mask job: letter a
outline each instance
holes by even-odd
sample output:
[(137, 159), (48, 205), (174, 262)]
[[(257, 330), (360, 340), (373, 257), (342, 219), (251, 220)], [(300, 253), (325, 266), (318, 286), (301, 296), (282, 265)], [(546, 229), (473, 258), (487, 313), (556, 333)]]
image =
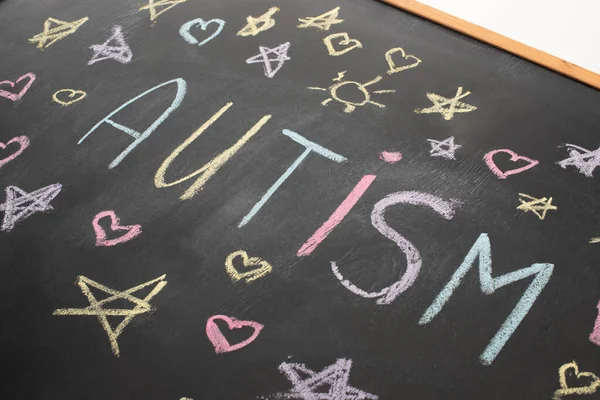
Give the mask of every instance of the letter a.
[[(173, 111), (179, 107), (186, 94), (186, 81), (181, 78), (177, 78), (158, 85), (146, 91), (123, 104), (99, 122), (87, 133), (78, 141), (78, 146), (101, 125), (106, 123), (134, 138), (134, 141), (109, 164), (109, 170), (119, 165), (122, 160), (143, 141), (151, 135), (168, 117)], [(130, 105), (156, 90), (173, 83), (177, 84), (177, 93), (171, 105), (143, 132), (139, 132), (131, 128), (118, 123), (111, 119), (116, 114)]]

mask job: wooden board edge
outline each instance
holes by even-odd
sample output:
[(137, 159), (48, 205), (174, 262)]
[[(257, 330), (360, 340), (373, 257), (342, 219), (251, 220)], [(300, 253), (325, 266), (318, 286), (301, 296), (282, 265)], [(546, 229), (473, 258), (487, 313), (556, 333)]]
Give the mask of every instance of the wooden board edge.
[(600, 90), (600, 74), (598, 74), (537, 49), (504, 36), (480, 26), (449, 14), (415, 0), (378, 0), (426, 19), (503, 50), (566, 76)]

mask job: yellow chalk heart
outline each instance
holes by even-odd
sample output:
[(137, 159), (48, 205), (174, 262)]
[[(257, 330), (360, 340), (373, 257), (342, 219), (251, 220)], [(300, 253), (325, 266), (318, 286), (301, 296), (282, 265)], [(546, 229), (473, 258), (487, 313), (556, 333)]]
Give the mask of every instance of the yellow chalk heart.
[[(389, 75), (403, 71), (409, 69), (417, 67), (422, 61), (418, 58), (412, 55), (407, 55), (401, 47), (391, 49), (385, 53), (385, 58), (387, 62), (390, 69), (387, 72)], [(391, 56), (399, 51), (403, 59), (407, 60), (412, 59), (416, 61), (412, 64), (401, 66), (397, 66)]]
[[(242, 250), (238, 250), (238, 251), (231, 253), (226, 259), (225, 263), (226, 271), (233, 281), (238, 281), (244, 279), (248, 283), (260, 278), (268, 274), (272, 271), (272, 266), (266, 261), (258, 257), (248, 257), (247, 253)], [(253, 269), (249, 271), (241, 273), (237, 271), (233, 265), (233, 260), (237, 257), (241, 257), (245, 268), (254, 267), (258, 266), (260, 268)]]
[[(328, 36), (323, 39), (323, 41), (327, 48), (330, 56), (339, 56), (344, 54), (356, 48), (362, 48), (362, 43), (355, 39), (350, 39), (347, 33), (336, 33)], [(332, 42), (333, 40), (339, 38), (343, 39), (338, 42), (339, 45), (346, 46), (350, 46), (340, 50), (336, 50)]]
[[(577, 364), (574, 360), (573, 362), (562, 365), (559, 370), (559, 380), (561, 388), (555, 391), (554, 396), (554, 400), (560, 400), (562, 396), (575, 395), (589, 395), (595, 393), (600, 386), (600, 379), (594, 374), (590, 372), (580, 372)], [(572, 369), (577, 379), (584, 378), (590, 378), (591, 380), (587, 386), (569, 387), (566, 381), (566, 372)]]
[[(79, 90), (67, 89), (63, 89), (54, 93), (52, 97), (55, 102), (63, 106), (68, 106), (81, 100), (85, 98), (87, 94), (83, 91)], [(63, 100), (59, 99), (59, 96), (64, 98), (62, 94), (66, 94), (68, 98), (71, 98), (71, 100)]]

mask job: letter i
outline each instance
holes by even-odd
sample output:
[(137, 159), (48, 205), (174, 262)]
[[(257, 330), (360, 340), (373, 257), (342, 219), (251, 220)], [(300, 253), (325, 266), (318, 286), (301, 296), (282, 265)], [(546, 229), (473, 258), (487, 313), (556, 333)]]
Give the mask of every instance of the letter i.
[(375, 179), (377, 175), (365, 175), (331, 215), (313, 234), (302, 246), (297, 252), (297, 256), (301, 257), (310, 255), (317, 247), (320, 243), (324, 241), (327, 237), (342, 221), (352, 209), (367, 190)]

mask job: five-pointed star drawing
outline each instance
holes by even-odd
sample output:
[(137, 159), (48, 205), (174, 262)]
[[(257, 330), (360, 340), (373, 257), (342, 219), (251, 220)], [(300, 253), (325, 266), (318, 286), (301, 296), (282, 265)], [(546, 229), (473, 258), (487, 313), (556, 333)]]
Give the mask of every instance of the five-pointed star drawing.
[[(160, 292), (167, 283), (165, 280), (166, 274), (162, 276), (126, 290), (122, 291), (111, 289), (84, 276), (79, 276), (76, 283), (88, 300), (90, 305), (84, 308), (70, 308), (58, 309), (52, 314), (59, 316), (97, 316), (98, 320), (108, 336), (113, 354), (118, 357), (120, 354), (119, 346), (117, 341), (118, 337), (135, 316), (148, 313), (152, 311), (152, 307), (149, 302), (152, 298)], [(133, 309), (121, 308), (106, 308), (102, 306), (119, 299), (128, 301), (136, 305)], [(135, 297), (132, 294), (154, 284), (156, 284), (152, 290), (142, 299)], [(98, 301), (90, 289), (90, 286), (111, 296)], [(113, 329), (107, 319), (108, 316), (112, 317), (119, 316), (126, 317)]]
[[(148, 4), (140, 8), (140, 11), (149, 10), (150, 16), (150, 20), (155, 23), (160, 15), (174, 7), (179, 4), (180, 4), (185, 2), (189, 0), (149, 0)], [(157, 7), (164, 7), (163, 9), (157, 12)]]
[(569, 158), (560, 161), (556, 163), (564, 169), (568, 166), (573, 166), (579, 170), (579, 172), (588, 177), (593, 177), (593, 172), (596, 167), (600, 166), (600, 148), (592, 151), (576, 145), (571, 144), (567, 144), (564, 146), (568, 148)]
[(15, 186), (9, 186), (5, 189), (6, 199), (4, 203), (0, 204), (0, 211), (4, 212), (4, 216), (0, 230), (5, 231), (10, 231), (20, 222), (26, 219), (33, 214), (37, 212), (42, 212), (54, 210), (50, 203), (62, 190), (62, 185), (58, 183), (41, 188), (30, 193), (28, 193)]
[(238, 31), (237, 36), (255, 36), (264, 31), (268, 30), (274, 26), (276, 21), (272, 18), (274, 14), (280, 10), (278, 7), (272, 7), (261, 16), (257, 17), (248, 16), (246, 25)]
[(126, 64), (130, 62), (133, 56), (132, 52), (128, 44), (126, 43), (123, 35), (121, 26), (115, 25), (112, 30), (112, 35), (102, 44), (96, 44), (89, 47), (95, 52), (93, 56), (88, 63), (89, 66), (99, 61), (109, 59), (113, 59), (119, 62)]
[(525, 212), (533, 212), (540, 220), (544, 220), (546, 216), (547, 211), (552, 210), (557, 210), (556, 206), (552, 204), (552, 197), (548, 198), (544, 197), (538, 199), (523, 193), (519, 193), (521, 205), (516, 208)]
[(273, 78), (287, 60), (291, 60), (288, 54), (290, 43), (289, 41), (274, 48), (270, 48), (263, 46), (259, 46), (260, 53), (246, 60), (246, 64), (259, 63), (263, 63), (265, 75), (270, 78)]
[(427, 97), (434, 105), (428, 108), (418, 108), (413, 111), (418, 114), (440, 113), (445, 120), (451, 120), (454, 116), (455, 113), (467, 113), (478, 109), (475, 106), (459, 101), (472, 93), (470, 92), (463, 93), (463, 88), (459, 86), (455, 97), (451, 98), (447, 98), (437, 94), (431, 93), (427, 93)]
[(338, 24), (345, 20), (338, 18), (340, 7), (337, 7), (329, 11), (318, 16), (314, 17), (299, 18), (298, 21), (301, 23), (296, 27), (303, 28), (314, 27), (322, 31), (327, 31), (330, 29), (331, 25)]
[(455, 138), (452, 136), (442, 141), (438, 141), (431, 139), (426, 140), (431, 143), (430, 155), (434, 157), (442, 157), (448, 159), (455, 160), (455, 151), (461, 147), (461, 145), (457, 145), (453, 142)]
[(293, 387), (287, 392), (283, 393), (279, 393), (274, 397), (282, 399), (319, 400), (377, 400), (378, 396), (366, 392), (353, 387), (349, 385), (349, 380), (352, 361), (348, 359), (338, 359), (335, 363), (327, 367), (318, 373), (308, 368), (303, 364), (283, 362), (278, 368), (287, 378), (292, 383)]
[(29, 39), (29, 43), (37, 43), (37, 48), (42, 49), (42, 50), (49, 47), (57, 41), (73, 33), (88, 20), (88, 16), (73, 22), (62, 21), (54, 18), (48, 18), (44, 23), (44, 28), (43, 32), (36, 35)]

